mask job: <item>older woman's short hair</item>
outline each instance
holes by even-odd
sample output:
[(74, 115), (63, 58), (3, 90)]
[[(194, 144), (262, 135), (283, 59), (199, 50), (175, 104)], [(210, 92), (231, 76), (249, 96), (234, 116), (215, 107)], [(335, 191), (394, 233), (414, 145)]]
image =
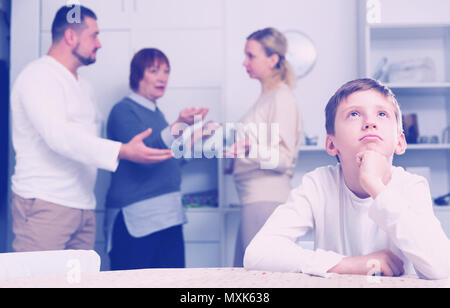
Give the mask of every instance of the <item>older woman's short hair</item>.
[(130, 88), (136, 92), (139, 88), (139, 82), (143, 79), (145, 70), (153, 66), (158, 66), (164, 63), (169, 67), (171, 66), (167, 57), (163, 52), (158, 49), (154, 48), (146, 48), (137, 52), (134, 56), (131, 62), (130, 69), (130, 76), (129, 80)]

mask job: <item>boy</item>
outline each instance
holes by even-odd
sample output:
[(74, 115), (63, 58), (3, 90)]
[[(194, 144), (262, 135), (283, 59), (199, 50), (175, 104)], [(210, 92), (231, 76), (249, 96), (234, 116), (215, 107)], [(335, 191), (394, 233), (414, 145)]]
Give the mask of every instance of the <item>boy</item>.
[[(278, 207), (249, 245), (244, 258), (244, 266), (248, 269), (295, 272), (325, 276), (329, 273), (396, 276), (417, 273), (421, 278), (442, 279), (450, 276), (450, 243), (434, 214), (428, 184), (424, 178), (407, 172), (402, 168), (392, 166), (393, 154), (402, 155), (406, 149), (399, 106), (391, 90), (373, 79), (358, 79), (343, 85), (329, 101), (326, 108), (326, 126), (327, 130), (326, 147), (327, 152), (338, 159), (338, 165), (319, 168), (305, 175), (302, 184), (291, 192), (289, 199), (286, 203)], [(296, 242), (311, 229), (315, 229), (315, 251), (302, 249)]]

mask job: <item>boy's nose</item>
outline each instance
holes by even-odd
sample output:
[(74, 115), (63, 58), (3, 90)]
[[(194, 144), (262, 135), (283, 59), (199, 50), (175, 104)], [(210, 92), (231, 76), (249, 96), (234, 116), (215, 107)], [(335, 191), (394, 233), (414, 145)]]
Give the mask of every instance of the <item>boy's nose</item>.
[(364, 130), (371, 128), (376, 129), (377, 127), (376, 123), (372, 122), (366, 122), (363, 127)]

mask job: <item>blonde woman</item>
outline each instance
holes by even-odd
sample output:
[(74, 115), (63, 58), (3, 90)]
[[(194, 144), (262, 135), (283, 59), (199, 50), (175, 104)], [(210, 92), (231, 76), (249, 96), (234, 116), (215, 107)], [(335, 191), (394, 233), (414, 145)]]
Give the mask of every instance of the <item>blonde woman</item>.
[(258, 80), (261, 85), (261, 94), (256, 102), (240, 121), (246, 128), (251, 127), (257, 129), (256, 134), (250, 132), (248, 154), (246, 158), (234, 158), (234, 180), (241, 203), (243, 207), (241, 223), (236, 244), (235, 259), (234, 266), (242, 266), (242, 261), (245, 249), (276, 207), (286, 201), (291, 187), (290, 183), (297, 158), (301, 139), (301, 117), (293, 90), (295, 79), (292, 69), (285, 57), (287, 50), (287, 41), (284, 35), (274, 28), (265, 28), (251, 34), (247, 39), (245, 47), (245, 60), (243, 64), (250, 78)]

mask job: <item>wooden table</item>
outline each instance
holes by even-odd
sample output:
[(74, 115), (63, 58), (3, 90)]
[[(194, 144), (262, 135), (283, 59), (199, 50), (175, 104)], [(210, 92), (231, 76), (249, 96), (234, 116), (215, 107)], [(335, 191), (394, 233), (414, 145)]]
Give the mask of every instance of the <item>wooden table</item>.
[(360, 288), (389, 288), (393, 287), (402, 288), (450, 288), (450, 279), (444, 280), (423, 280), (411, 277), (378, 277), (343, 275), (333, 275), (327, 278), (316, 277), (297, 273), (279, 273), (259, 271), (249, 271), (242, 268), (203, 268), (191, 269), (152, 269), (128, 271), (116, 271), (78, 274), (69, 272), (65, 275), (16, 279), (0, 281), (0, 287), (27, 288), (48, 288), (52, 287), (61, 288), (96, 288), (100, 287), (111, 288), (313, 288), (317, 287)]

